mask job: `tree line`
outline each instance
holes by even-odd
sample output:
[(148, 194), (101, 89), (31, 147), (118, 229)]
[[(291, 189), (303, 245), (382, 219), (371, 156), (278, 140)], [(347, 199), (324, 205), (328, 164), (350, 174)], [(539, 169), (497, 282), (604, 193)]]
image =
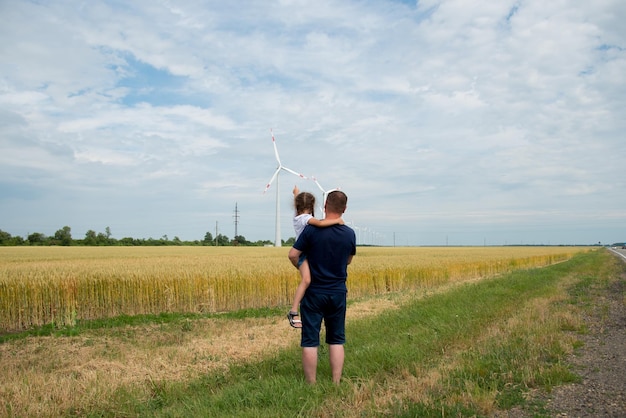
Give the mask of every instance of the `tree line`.
[[(263, 240), (253, 242), (246, 240), (244, 236), (238, 235), (232, 239), (220, 233), (214, 237), (210, 232), (206, 232), (202, 240), (184, 241), (176, 236), (172, 239), (165, 235), (158, 239), (150, 238), (137, 238), (127, 237), (119, 239), (113, 238), (110, 228), (106, 227), (104, 232), (97, 232), (93, 230), (89, 230), (85, 233), (84, 238), (78, 239), (72, 238), (71, 227), (65, 226), (55, 232), (54, 236), (47, 236), (42, 233), (37, 232), (29, 234), (26, 238), (19, 236), (14, 236), (0, 229), (0, 246), (184, 246), (260, 246), (273, 245), (273, 241)], [(287, 244), (293, 244), (293, 237), (282, 243)]]

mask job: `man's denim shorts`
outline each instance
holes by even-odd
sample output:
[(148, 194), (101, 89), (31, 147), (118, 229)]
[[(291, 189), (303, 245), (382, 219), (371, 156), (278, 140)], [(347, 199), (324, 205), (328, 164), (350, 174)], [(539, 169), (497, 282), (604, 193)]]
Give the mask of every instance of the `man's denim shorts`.
[(322, 320), (324, 320), (326, 331), (326, 344), (340, 345), (345, 343), (345, 325), (347, 298), (346, 293), (328, 294), (320, 294), (308, 289), (300, 305), (300, 311), (302, 322), (302, 328), (301, 347), (318, 347), (320, 344), (320, 333)]

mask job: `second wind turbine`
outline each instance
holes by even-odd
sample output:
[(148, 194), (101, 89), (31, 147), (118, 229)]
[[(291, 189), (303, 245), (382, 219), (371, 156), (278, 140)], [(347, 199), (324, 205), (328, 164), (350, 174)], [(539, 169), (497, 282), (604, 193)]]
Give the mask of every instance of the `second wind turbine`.
[(281, 242), (280, 219), (280, 199), (279, 176), (280, 171), (283, 170), (293, 174), (303, 179), (307, 179), (305, 176), (290, 169), (282, 165), (280, 159), (272, 129), (270, 130), (274, 149), (275, 156), (278, 166), (276, 170), (266, 186), (266, 187), (263, 193), (267, 192), (274, 180), (276, 180), (276, 216), (275, 239), (275, 247), (281, 247), (282, 241)]

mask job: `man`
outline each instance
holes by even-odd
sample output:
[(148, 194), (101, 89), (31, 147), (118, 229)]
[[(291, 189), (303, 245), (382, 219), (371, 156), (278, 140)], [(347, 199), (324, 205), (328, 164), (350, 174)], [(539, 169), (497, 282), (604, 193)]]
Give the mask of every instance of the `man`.
[[(347, 268), (356, 252), (356, 238), (353, 230), (346, 225), (334, 225), (323, 229), (308, 224), (289, 252), (289, 260), (297, 268), (300, 255), (306, 254), (311, 274), (311, 280), (300, 306), (302, 326), (301, 346), (303, 350), (302, 359), (305, 380), (312, 385), (316, 382), (317, 361), (320, 338), (321, 322), (324, 321), (326, 329), (326, 342), (329, 346), (329, 356), (333, 382), (338, 384), (341, 379), (344, 361), (345, 326), (347, 289), (346, 285)], [(326, 219), (338, 219), (346, 211), (347, 197), (342, 191), (332, 191), (327, 197), (325, 204)]]

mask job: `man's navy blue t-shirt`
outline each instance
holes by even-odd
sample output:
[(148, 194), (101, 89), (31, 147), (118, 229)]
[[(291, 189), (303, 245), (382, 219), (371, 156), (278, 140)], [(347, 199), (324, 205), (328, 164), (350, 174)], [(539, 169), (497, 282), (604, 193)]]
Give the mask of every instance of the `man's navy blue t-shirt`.
[(328, 293), (347, 292), (346, 282), (347, 276), (347, 263), (349, 257), (356, 254), (356, 239), (354, 231), (346, 225), (335, 225), (323, 228), (307, 225), (293, 247), (306, 255), (311, 273), (311, 283), (308, 289), (321, 293)]

